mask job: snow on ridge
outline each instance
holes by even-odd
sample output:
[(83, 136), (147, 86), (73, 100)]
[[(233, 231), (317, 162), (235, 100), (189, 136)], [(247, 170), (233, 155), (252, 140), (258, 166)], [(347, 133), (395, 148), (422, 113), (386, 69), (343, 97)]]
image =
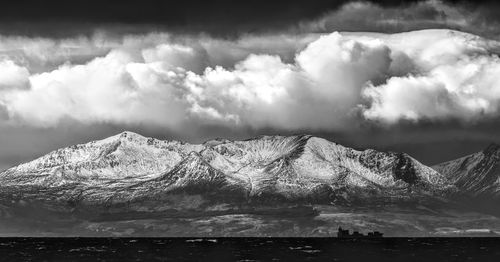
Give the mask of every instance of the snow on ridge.
[(492, 143), (486, 147), (481, 151), (453, 160), (448, 161), (434, 166), (432, 168), (439, 172), (451, 182), (455, 185), (465, 194), (475, 196), (484, 196), (496, 198), (500, 198), (500, 146), (494, 143)]
[[(193, 144), (148, 138), (132, 132), (124, 132), (104, 139), (60, 149), (50, 153), (38, 159), (8, 170), (0, 175), (0, 180), (11, 185), (34, 185), (53, 187), (77, 182), (78, 187), (103, 187), (101, 179), (108, 179), (117, 185), (133, 185), (139, 181), (148, 181), (163, 178), (149, 185), (158, 188), (154, 191), (171, 190), (170, 186), (180, 187), (208, 181), (216, 174), (217, 179), (247, 192), (248, 196), (257, 196), (262, 193), (271, 192), (289, 197), (306, 196), (342, 187), (379, 190), (403, 189), (411, 185), (397, 177), (399, 155), (409, 166), (411, 175), (416, 175), (426, 183), (437, 182), (436, 187), (441, 187), (440, 180), (434, 177), (439, 175), (407, 155), (381, 152), (371, 149), (360, 151), (340, 145), (322, 138), (306, 135), (284, 136), (262, 136), (245, 140), (233, 141), (225, 139), (210, 140), (202, 144)], [(164, 181), (180, 176), (184, 177), (181, 184)], [(141, 194), (147, 194), (148, 190), (142, 188)], [(132, 191), (130, 196), (135, 196), (137, 192)]]

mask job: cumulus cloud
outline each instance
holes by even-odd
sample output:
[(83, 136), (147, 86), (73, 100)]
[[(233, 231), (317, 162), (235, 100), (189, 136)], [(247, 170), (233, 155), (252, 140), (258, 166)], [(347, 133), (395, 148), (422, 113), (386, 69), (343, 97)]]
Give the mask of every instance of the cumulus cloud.
[(186, 85), (192, 87), (193, 100), (201, 110), (206, 107), (211, 111), (215, 110), (229, 119), (235, 119), (239, 123), (252, 126), (256, 128), (271, 127), (289, 129), (341, 129), (346, 127), (356, 105), (360, 100), (360, 89), (368, 79), (382, 78), (390, 63), (389, 50), (378, 41), (370, 41), (363, 43), (345, 39), (338, 32), (319, 38), (297, 54), (294, 63), (284, 63), (279, 56), (261, 55), (252, 55), (235, 66), (234, 70), (228, 70), (221, 67), (207, 69), (203, 75), (189, 75)]
[(393, 123), (401, 119), (415, 120), (426, 119), (447, 119), (452, 118), (467, 121), (479, 121), (485, 118), (498, 116), (500, 103), (500, 80), (498, 76), (500, 72), (500, 60), (496, 57), (487, 58), (483, 57), (436, 67), (426, 74), (419, 76), (394, 77), (389, 79), (386, 84), (379, 86), (370, 86), (364, 90), (364, 95), (372, 101), (370, 108), (365, 111), (365, 116), (371, 119), (381, 119), (386, 122)]
[[(334, 131), (350, 129), (366, 121), (393, 124), (403, 119), (412, 121), (457, 119), (466, 123), (499, 116), (500, 92), (500, 60), (496, 54), (500, 49), (500, 43), (470, 34), (446, 30), (425, 30), (395, 34), (369, 33), (333, 33), (327, 34), (243, 36), (234, 40), (215, 39), (205, 36), (176, 36), (165, 34), (131, 35), (120, 38), (97, 35), (91, 38), (64, 39), (60, 40), (17, 38), (2, 38), (3, 54), (0, 59), (0, 104), (2, 124), (41, 127), (53, 127), (68, 119), (85, 124), (103, 123), (152, 126), (177, 131), (206, 125), (237, 128), (326, 131)], [(34, 45), (40, 53), (29, 52)]]
[(1, 71), (0, 80), (0, 90), (5, 89), (16, 88), (20, 88), (27, 87), (28, 83), (29, 71), (24, 67), (17, 65), (13, 61), (9, 60), (0, 61), (0, 73)]
[[(369, 103), (365, 105), (364, 116), (369, 119), (376, 119), (388, 123), (395, 123), (402, 119), (416, 121), (424, 119), (437, 120), (456, 119), (468, 122), (475, 122), (498, 116), (500, 103), (498, 86), (500, 79), (499, 74), (500, 60), (496, 52), (499, 46), (499, 42), (486, 40), (479, 37), (457, 32), (427, 31), (428, 32), (407, 33), (402, 36), (409, 44), (405, 44), (399, 47), (404, 49), (413, 62), (416, 70), (408, 75), (388, 77), (385, 83), (378, 85), (369, 84), (363, 91), (363, 95), (368, 99)], [(429, 41), (427, 45), (422, 45), (418, 49), (419, 41), (411, 41), (416, 37)], [(394, 42), (394, 35), (388, 39), (388, 44), (396, 43), (393, 49), (398, 48), (399, 42)]]
[[(180, 41), (171, 41), (166, 37), (151, 36), (125, 39), (118, 45), (112, 41), (114, 46), (108, 54), (82, 64), (73, 64), (69, 61), (45, 72), (27, 74), (29, 68), (9, 62), (10, 67), (21, 69), (25, 74), (13, 77), (16, 81), (8, 85), (29, 84), (28, 88), (3, 93), (0, 100), (10, 116), (10, 122), (46, 127), (56, 125), (64, 119), (72, 119), (85, 123), (106, 122), (132, 124), (149, 124), (174, 129), (181, 129), (190, 122), (231, 126), (269, 127), (287, 129), (311, 128), (316, 129), (342, 128), (360, 99), (360, 90), (365, 81), (382, 77), (390, 64), (389, 51), (380, 41), (367, 41), (363, 43), (343, 38), (339, 33), (319, 37), (305, 36), (294, 44), (284, 35), (283, 45), (275, 44), (265, 53), (264, 47), (270, 40), (264, 37), (247, 37), (251, 40), (226, 41), (202, 38), (198, 42), (187, 38)], [(219, 54), (228, 66), (212, 65), (214, 60), (214, 42), (219, 43)], [(226, 54), (221, 46), (228, 46)], [(277, 41), (276, 35), (269, 38)], [(306, 47), (306, 41), (313, 42)], [(292, 59), (290, 53), (296, 54)], [(234, 59), (243, 56), (241, 60)]]

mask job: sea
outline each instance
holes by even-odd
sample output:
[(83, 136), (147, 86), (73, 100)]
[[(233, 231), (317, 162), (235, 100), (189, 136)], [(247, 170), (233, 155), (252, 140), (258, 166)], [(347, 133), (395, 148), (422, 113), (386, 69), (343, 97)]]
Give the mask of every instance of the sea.
[(423, 262), (430, 261), (500, 261), (500, 238), (391, 238), (369, 239), (305, 238), (0, 238), (0, 261), (116, 261), (236, 261), (385, 261)]

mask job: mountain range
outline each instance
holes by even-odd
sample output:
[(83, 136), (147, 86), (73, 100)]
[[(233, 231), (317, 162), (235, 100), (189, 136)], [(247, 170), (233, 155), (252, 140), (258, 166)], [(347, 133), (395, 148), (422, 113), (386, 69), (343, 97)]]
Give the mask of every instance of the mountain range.
[[(59, 149), (37, 159), (8, 169), (0, 173), (0, 208), (6, 217), (19, 213), (43, 210), (105, 220), (138, 218), (142, 219), (158, 215), (172, 217), (237, 213), (266, 213), (270, 209), (288, 210), (289, 206), (320, 205), (339, 207), (373, 207), (388, 205), (429, 205), (450, 206), (462, 200), (486, 199), (494, 205), (500, 196), (500, 146), (492, 144), (480, 152), (431, 167), (425, 165), (405, 153), (383, 152), (371, 149), (357, 150), (317, 137), (306, 135), (284, 136), (264, 136), (238, 141), (223, 139), (211, 140), (201, 144), (194, 144), (148, 138), (132, 132), (124, 132), (105, 139)], [(310, 212), (299, 208), (298, 212)]]

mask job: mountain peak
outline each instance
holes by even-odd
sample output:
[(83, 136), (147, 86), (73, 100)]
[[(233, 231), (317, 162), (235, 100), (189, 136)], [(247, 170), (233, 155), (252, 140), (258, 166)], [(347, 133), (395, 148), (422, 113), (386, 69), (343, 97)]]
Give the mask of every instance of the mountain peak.
[(500, 152), (500, 145), (496, 143), (490, 143), (483, 151), (483, 153), (486, 155), (488, 155), (497, 154), (495, 153)]
[(216, 146), (222, 144), (231, 143), (232, 141), (228, 139), (222, 138), (216, 138), (214, 139), (205, 141), (203, 144), (203, 145), (210, 146)]
[(145, 141), (148, 139), (147, 138), (139, 134), (129, 131), (126, 131), (122, 132), (113, 136), (111, 136), (102, 140), (95, 142), (102, 142), (106, 143), (111, 142), (123, 141), (138, 142)]
[(306, 138), (308, 139), (313, 137), (312, 135), (302, 134), (295, 134), (293, 135), (260, 135), (246, 139), (242, 140), (243, 141), (262, 140), (260, 141), (282, 140), (290, 138)]
[[(145, 137), (130, 131), (126, 131), (102, 140), (60, 149), (35, 160), (9, 170), (0, 177), (0, 189), (6, 185), (18, 186), (20, 190), (30, 190), (35, 186), (69, 185), (74, 186), (68, 194), (62, 197), (71, 197), (83, 191), (95, 192), (84, 197), (103, 204), (119, 188), (123, 198), (130, 200), (161, 194), (180, 192), (211, 192), (228, 193), (221, 188), (245, 192), (249, 196), (258, 197), (263, 192), (289, 199), (316, 197), (318, 186), (328, 188), (329, 192), (338, 188), (354, 188), (350, 194), (356, 195), (357, 190), (376, 189), (373, 193), (383, 197), (395, 195), (401, 189), (411, 184), (413, 190), (422, 190), (427, 192), (428, 188), (440, 192), (447, 186), (441, 179), (438, 173), (422, 165), (405, 154), (395, 155), (373, 151), (359, 151), (339, 145), (321, 138), (304, 135), (280, 136), (261, 136), (253, 139), (233, 141), (222, 139), (209, 141), (214, 145), (182, 143)], [(145, 181), (153, 181), (147, 186), (140, 186)], [(109, 183), (103, 181), (110, 181), (115, 188), (111, 188)], [(322, 197), (330, 199), (330, 193)]]
[(124, 131), (114, 136), (123, 139), (141, 139), (145, 138), (145, 137), (139, 134), (129, 131)]

